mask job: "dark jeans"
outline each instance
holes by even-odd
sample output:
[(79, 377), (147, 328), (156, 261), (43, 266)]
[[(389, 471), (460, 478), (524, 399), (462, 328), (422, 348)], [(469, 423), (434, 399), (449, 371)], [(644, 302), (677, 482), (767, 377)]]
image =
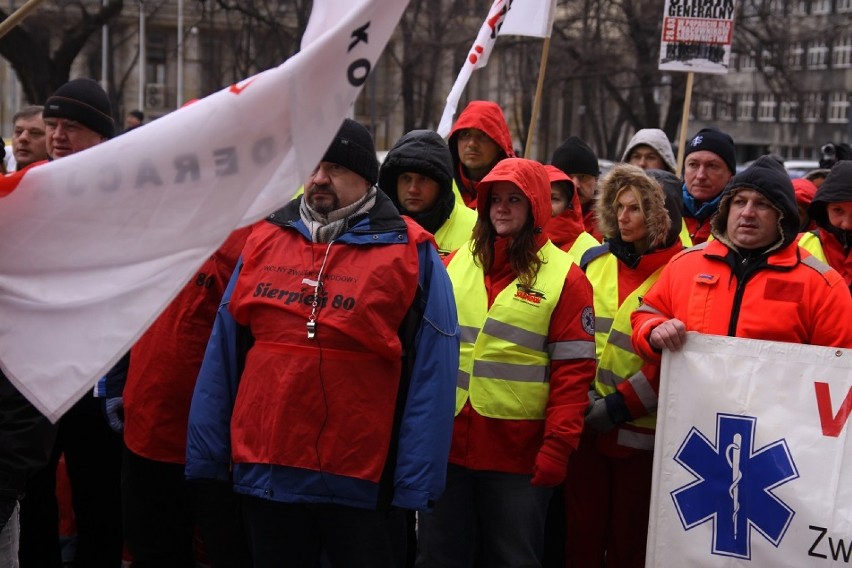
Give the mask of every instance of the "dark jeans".
[(386, 512), (362, 509), (332, 504), (282, 503), (243, 495), (241, 502), (248, 537), (255, 568), (278, 568), (283, 565), (292, 568), (317, 568), (322, 554), (332, 568), (397, 568), (405, 563), (405, 525), (407, 518), (405, 511), (396, 509)]
[(480, 566), (491, 568), (540, 567), (544, 548), (544, 529), (551, 489), (530, 485), (532, 476), (488, 471), (476, 471), (449, 464), (446, 488), (432, 512), (419, 514), (418, 535), (419, 551), (416, 565), (420, 568), (465, 568)]
[(74, 568), (115, 568), (121, 564), (123, 545), (121, 503), (121, 455), (123, 443), (120, 435), (111, 430), (101, 409), (101, 402), (88, 393), (59, 420), (56, 442), (51, 462), (28, 483), (25, 497), (21, 503), (21, 568), (50, 568), (58, 565), (59, 536), (56, 497), (56, 468), (60, 454), (64, 453), (72, 494), (73, 508), (77, 531), (77, 545)]
[(194, 527), (189, 494), (184, 474), (184, 465), (150, 460), (136, 454), (125, 448), (124, 453), (122, 485), (125, 539), (133, 559), (132, 568), (195, 568), (193, 547)]

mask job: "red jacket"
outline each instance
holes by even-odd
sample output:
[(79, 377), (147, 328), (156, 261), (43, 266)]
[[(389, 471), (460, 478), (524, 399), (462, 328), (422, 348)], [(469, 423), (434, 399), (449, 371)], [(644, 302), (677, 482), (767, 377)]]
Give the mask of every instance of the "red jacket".
[(819, 239), (828, 264), (840, 273), (844, 280), (848, 288), (852, 291), (852, 249), (846, 250), (836, 236), (825, 229), (819, 228), (818, 231)]
[(648, 361), (659, 362), (662, 354), (650, 345), (649, 338), (654, 327), (671, 318), (683, 320), (687, 330), (716, 335), (829, 346), (852, 348), (852, 300), (839, 274), (814, 258), (794, 242), (769, 256), (766, 265), (758, 269), (740, 286), (726, 259), (729, 248), (720, 241), (715, 240), (687, 250), (674, 257), (663, 271), (659, 280), (643, 299), (643, 305), (632, 315), (633, 343), (636, 352)]
[[(550, 391), (545, 420), (506, 420), (485, 417), (475, 412), (468, 401), (455, 420), (449, 462), (471, 469), (523, 474), (532, 474), (535, 458), (545, 439), (557, 439), (567, 454), (576, 449), (583, 426), (583, 414), (588, 403), (588, 391), (595, 372), (593, 329), (588, 326), (588, 319), (592, 314), (592, 288), (582, 271), (573, 263), (568, 273), (558, 304), (551, 316), (547, 343), (579, 341), (590, 343), (591, 357), (555, 361), (551, 362)], [(508, 263), (506, 255), (509, 239), (498, 239), (495, 243), (493, 268), (483, 276), (490, 308), (497, 295), (516, 278)], [(519, 179), (517, 184), (532, 201), (532, 211), (537, 226), (541, 226), (551, 214), (549, 185), (536, 194)], [(480, 217), (487, 216), (491, 181), (488, 182), (479, 207)], [(540, 235), (539, 247), (546, 242), (546, 237)], [(446, 265), (452, 260), (454, 254), (443, 259)], [(499, 164), (484, 181), (498, 172)]]
[(685, 213), (684, 213), (683, 218), (690, 236), (694, 245), (697, 245), (707, 241), (711, 233), (711, 216), (701, 221)]
[(124, 391), (125, 417), (125, 443), (131, 451), (148, 459), (173, 463), (185, 463), (187, 423), (192, 394), (219, 304), (251, 228), (234, 231), (225, 242), (196, 272), (190, 281), (133, 347)]

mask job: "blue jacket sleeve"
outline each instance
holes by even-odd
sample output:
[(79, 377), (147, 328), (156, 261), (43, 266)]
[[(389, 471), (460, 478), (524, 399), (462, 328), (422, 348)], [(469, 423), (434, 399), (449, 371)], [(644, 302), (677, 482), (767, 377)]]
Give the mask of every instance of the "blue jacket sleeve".
[(455, 302), (451, 284), (445, 268), (431, 243), (423, 243), (418, 246), (420, 269), (419, 279), (423, 316), (415, 338), (415, 358), (408, 394), (400, 428), (399, 448), (395, 473), (393, 505), (408, 509), (427, 510), (444, 489), (455, 412), (455, 389), (459, 357), (459, 328)]
[(237, 325), (227, 308), (243, 263), (241, 259), (230, 280), (220, 304), (193, 394), (188, 423), (186, 465), (185, 474), (188, 479), (206, 479), (229, 480), (231, 467), (230, 422), (239, 381), (237, 365)]

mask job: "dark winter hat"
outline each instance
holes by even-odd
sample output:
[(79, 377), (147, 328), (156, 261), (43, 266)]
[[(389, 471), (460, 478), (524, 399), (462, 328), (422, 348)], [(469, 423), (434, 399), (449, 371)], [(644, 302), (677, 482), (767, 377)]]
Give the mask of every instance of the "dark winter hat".
[(738, 191), (747, 189), (756, 191), (766, 197), (779, 212), (779, 229), (783, 240), (775, 249), (793, 242), (797, 236), (799, 224), (798, 209), (791, 180), (785, 168), (770, 156), (764, 155), (756, 160), (744, 171), (732, 177), (723, 191), (718, 211), (712, 221), (713, 234), (722, 241), (729, 244), (726, 233), (730, 200)]
[(112, 138), (115, 130), (111, 106), (108, 96), (96, 81), (86, 78), (72, 80), (59, 87), (45, 103), (42, 116), (46, 118), (52, 117), (70, 119), (78, 122), (95, 132), (108, 138)]
[(736, 173), (736, 158), (734, 141), (731, 136), (717, 128), (713, 127), (709, 127), (699, 130), (697, 134), (687, 142), (684, 159), (693, 152), (700, 151), (709, 151), (718, 155), (725, 163), (732, 174)]
[(372, 184), (377, 183), (379, 166), (372, 137), (369, 131), (361, 124), (351, 119), (346, 118), (334, 138), (321, 161), (332, 162), (343, 166), (360, 175)]
[(600, 175), (600, 170), (597, 157), (593, 150), (582, 140), (575, 136), (571, 136), (564, 141), (554, 152), (551, 161), (552, 165), (557, 167), (567, 174), (585, 174), (597, 177)]
[(847, 202), (852, 201), (852, 161), (844, 160), (835, 164), (831, 169), (827, 177), (816, 191), (808, 210), (809, 216), (821, 227), (828, 229), (832, 226), (828, 221), (827, 204), (832, 203)]

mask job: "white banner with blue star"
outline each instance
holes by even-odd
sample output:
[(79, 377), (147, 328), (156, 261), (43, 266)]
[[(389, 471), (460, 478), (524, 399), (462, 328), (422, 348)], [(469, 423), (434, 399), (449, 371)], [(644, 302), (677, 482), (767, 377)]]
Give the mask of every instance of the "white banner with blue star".
[(646, 566), (651, 567), (801, 567), (847, 564), (852, 560), (852, 452), (849, 443), (849, 416), (852, 409), (852, 350), (704, 335), (690, 333), (682, 352), (665, 352), (663, 359)]

